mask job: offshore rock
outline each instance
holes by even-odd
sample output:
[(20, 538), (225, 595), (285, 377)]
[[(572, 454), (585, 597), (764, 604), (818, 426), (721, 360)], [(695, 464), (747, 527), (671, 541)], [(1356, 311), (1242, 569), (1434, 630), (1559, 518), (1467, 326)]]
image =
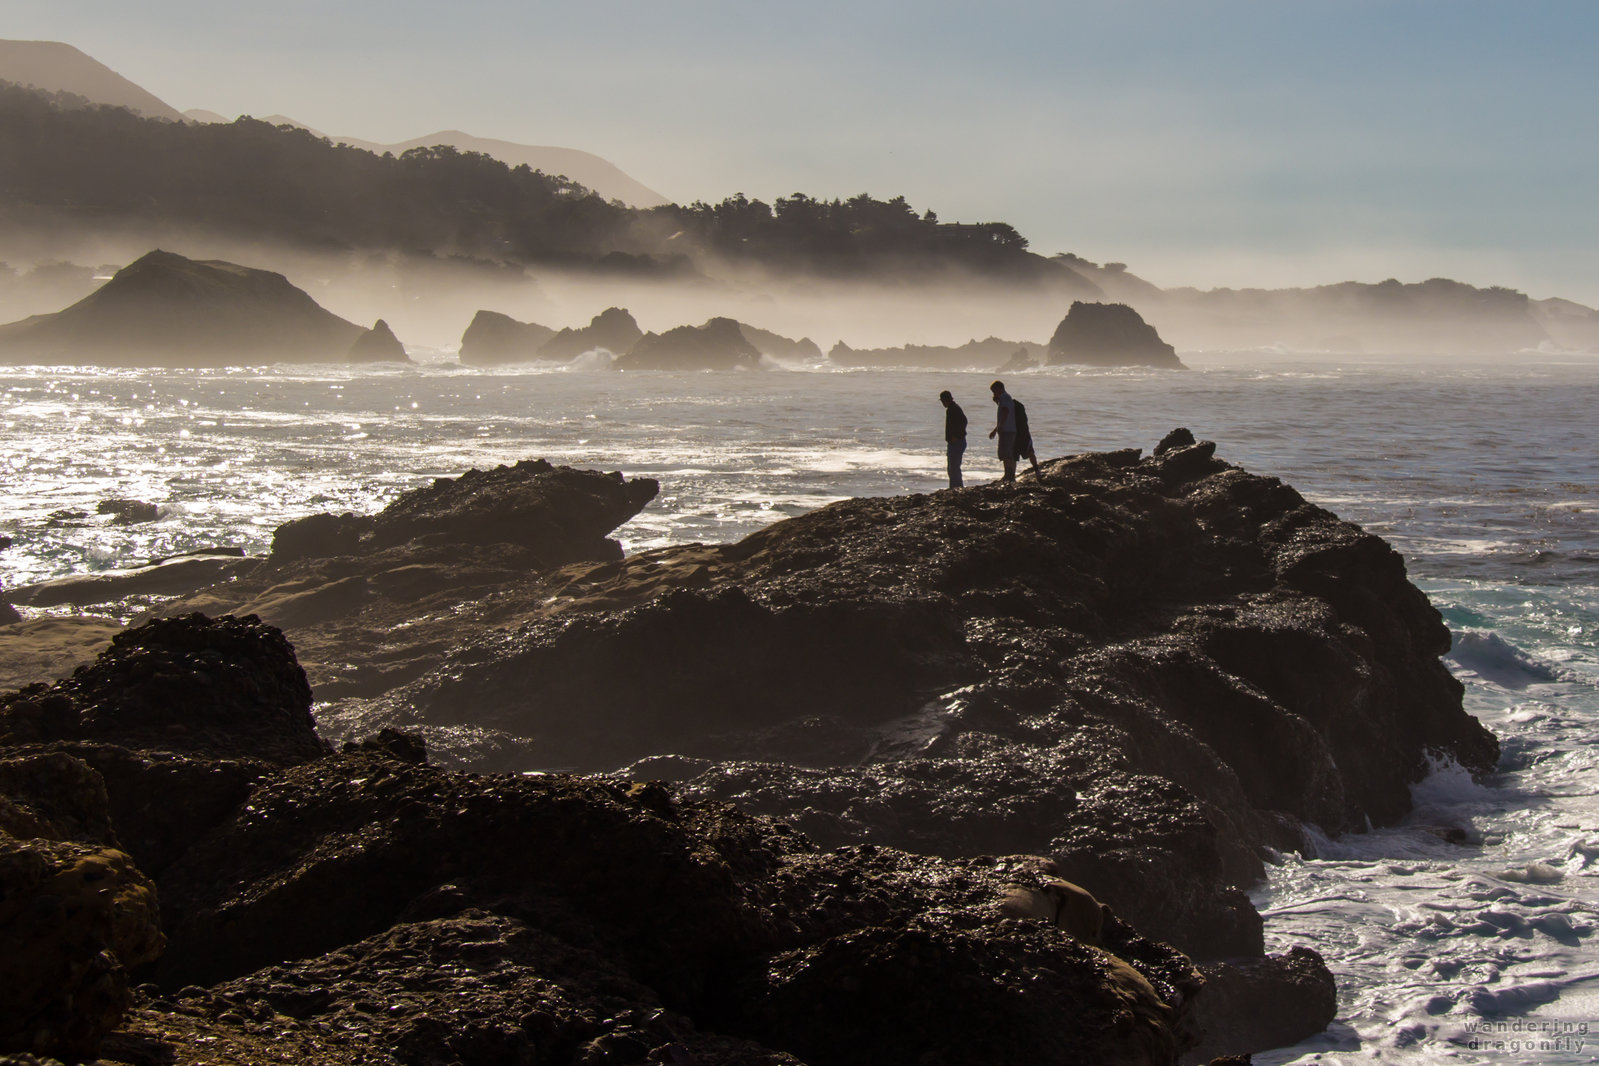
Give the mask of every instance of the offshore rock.
[(545, 604), (513, 629), (459, 636), (434, 670), (378, 698), (331, 706), (323, 719), (421, 730), (440, 757), (480, 766), (601, 770), (639, 760), (628, 775), (676, 780), (683, 796), (728, 799), (795, 822), (826, 845), (870, 841), (938, 855), (1040, 852), (1136, 927), (1204, 958), (1261, 953), (1260, 921), (1240, 889), (1261, 876), (1258, 847), (1301, 848), (1300, 824), (1340, 833), (1401, 818), (1434, 752), (1486, 773), (1498, 758), (1495, 740), (1461, 709), (1461, 688), (1440, 661), (1450, 634), (1385, 542), (1309, 503), (1278, 480), (1251, 475), (1216, 458), (1212, 442), (1197, 442), (1142, 460), (1135, 450), (1050, 461), (1040, 479), (919, 496), (850, 500), (773, 525), (735, 545), (663, 549), (608, 563), (550, 571), (517, 594)]
[(554, 329), (535, 323), (523, 323), (501, 313), (479, 309), (462, 336), (459, 351), (461, 364), (476, 366), (489, 366), (533, 361), (539, 358), (539, 347), (557, 334)]
[(114, 366), (208, 367), (279, 362), (345, 362), (362, 328), (323, 309), (282, 275), (221, 261), (197, 261), (157, 249), (117, 272), (104, 286), (65, 310), (0, 326), (0, 362), (85, 363)]
[(371, 329), (359, 335), (352, 344), (347, 354), (347, 360), (354, 363), (389, 362), (411, 362), (404, 347), (384, 319), (379, 318)]
[(557, 361), (569, 361), (590, 351), (605, 350), (614, 355), (625, 355), (644, 335), (631, 314), (624, 309), (613, 307), (592, 318), (590, 325), (579, 329), (565, 328), (543, 343), (538, 350), (539, 358)]
[(1137, 311), (1125, 304), (1088, 303), (1075, 301), (1049, 341), (1048, 362), (1052, 364), (1084, 364), (1106, 366), (1147, 366), (1179, 369), (1183, 367), (1172, 346), (1161, 340), (1155, 329), (1144, 321)]
[(674, 328), (663, 334), (646, 334), (635, 343), (629, 352), (613, 362), (613, 368), (619, 370), (713, 370), (752, 369), (760, 365), (761, 351), (746, 338), (739, 323), (730, 318), (712, 318), (701, 327), (685, 326)]

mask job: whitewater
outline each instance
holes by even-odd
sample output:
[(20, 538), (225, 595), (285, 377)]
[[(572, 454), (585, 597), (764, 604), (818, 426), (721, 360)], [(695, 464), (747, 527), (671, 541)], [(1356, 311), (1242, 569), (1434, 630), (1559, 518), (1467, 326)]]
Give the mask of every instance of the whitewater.
[[(1326, 1032), (1296, 1047), (1255, 1055), (1256, 1063), (1599, 1062), (1599, 792), (1594, 783), (1599, 724), (1599, 452), (1589, 437), (1599, 405), (1599, 357), (1529, 352), (1489, 361), (1250, 353), (1184, 354), (1189, 372), (1044, 368), (1006, 376), (1011, 393), (1026, 404), (1041, 457), (1153, 444), (1177, 425), (1218, 443), (1218, 457), (1291, 484), (1309, 499), (1383, 536), (1405, 556), (1410, 575), (1442, 612), (1455, 638), (1448, 664), (1465, 685), (1466, 707), (1502, 740), (1498, 772), (1481, 782), (1443, 763), (1415, 788), (1415, 811), (1402, 825), (1331, 839), (1313, 833), (1300, 853), (1272, 855), (1269, 880), (1253, 892), (1273, 952), (1306, 943), (1322, 953), (1339, 980), (1340, 1017)], [(989, 441), (991, 373), (783, 366), (745, 373), (614, 373), (601, 353), (564, 367), (464, 368), (447, 352), (423, 352), (410, 367), (284, 367), (206, 371), (0, 368), (0, 531), (14, 542), (0, 554), (0, 581), (6, 588), (218, 546), (263, 552), (280, 522), (318, 511), (374, 512), (400, 492), (472, 468), (532, 458), (659, 479), (660, 497), (617, 534), (628, 550), (685, 542), (734, 540), (773, 521), (851, 496), (935, 491), (944, 486), (940, 389), (950, 389), (972, 419), (967, 484), (999, 474)], [(157, 520), (125, 525), (96, 509), (114, 498), (155, 503)], [(121, 604), (126, 617), (150, 604)]]

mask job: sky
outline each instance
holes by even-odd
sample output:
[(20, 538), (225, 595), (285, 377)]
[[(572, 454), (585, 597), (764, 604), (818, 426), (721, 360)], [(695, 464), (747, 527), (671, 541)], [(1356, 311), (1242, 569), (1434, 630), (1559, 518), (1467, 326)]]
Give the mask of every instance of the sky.
[(715, 201), (738, 192), (767, 201), (799, 191), (817, 197), (900, 196), (950, 222), (1009, 221), (1043, 254), (1069, 251), (1095, 261), (1119, 261), (1160, 286), (1269, 287), (1441, 276), (1599, 305), (1599, 0), (993, 0), (984, 4), (866, 0), (774, 4), (760, 0), (579, 0), (557, 5), (499, 0), (277, 0), (272, 5), (189, 0), (8, 0), (0, 36), (69, 42), (179, 109), (290, 117), (328, 133), (392, 143), (440, 130), (593, 151), (673, 201)]

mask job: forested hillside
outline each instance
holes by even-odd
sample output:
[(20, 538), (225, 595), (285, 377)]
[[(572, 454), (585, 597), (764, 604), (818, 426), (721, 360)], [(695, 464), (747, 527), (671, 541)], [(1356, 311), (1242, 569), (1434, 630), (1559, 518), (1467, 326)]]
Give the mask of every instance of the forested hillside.
[(962, 269), (1003, 276), (1074, 277), (1069, 268), (1026, 252), (1026, 240), (1007, 224), (951, 225), (911, 208), (901, 196), (885, 202), (866, 195), (827, 202), (796, 193), (770, 205), (738, 195), (716, 204), (668, 205), (641, 211), (600, 197), (570, 180), (446, 146), (413, 148), (398, 156), (374, 154), (297, 129), (244, 117), (230, 124), (191, 124), (144, 118), (77, 98), (0, 83), (0, 209), (11, 215), (38, 213), (87, 226), (135, 220), (146, 226), (199, 227), (242, 237), (259, 236), (315, 249), (386, 250), (522, 264), (550, 263), (643, 273), (690, 274), (712, 262), (827, 275), (927, 275)]

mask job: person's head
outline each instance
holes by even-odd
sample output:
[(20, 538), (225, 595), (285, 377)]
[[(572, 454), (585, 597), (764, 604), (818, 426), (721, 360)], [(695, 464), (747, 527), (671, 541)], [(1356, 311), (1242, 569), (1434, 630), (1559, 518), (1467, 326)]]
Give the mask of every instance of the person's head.
[(940, 393), (938, 398), (945, 407), (949, 407), (953, 405), (953, 398), (951, 393), (947, 390)]
[(991, 392), (996, 399), (999, 395), (1005, 391), (1005, 387), (1003, 382), (999, 380), (995, 380), (990, 386)]

